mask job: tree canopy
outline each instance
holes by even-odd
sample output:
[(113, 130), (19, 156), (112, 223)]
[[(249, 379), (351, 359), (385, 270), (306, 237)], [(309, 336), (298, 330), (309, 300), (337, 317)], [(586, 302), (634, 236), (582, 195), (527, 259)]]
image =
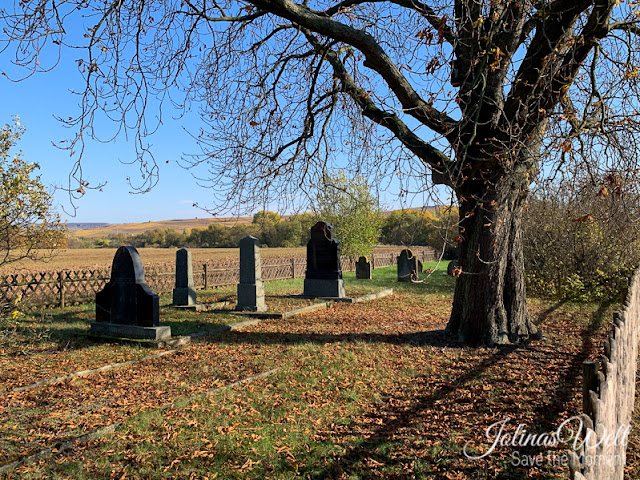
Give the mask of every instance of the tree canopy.
[(521, 219), (530, 185), (542, 174), (570, 181), (577, 169), (587, 171), (594, 182), (612, 169), (622, 178), (637, 174), (639, 3), (608, 0), (431, 0), (350, 0), (299, 2), (291, 0), (166, 0), (162, 2), (83, 0), (33, 0), (0, 9), (4, 47), (15, 51), (15, 62), (34, 73), (55, 66), (58, 52), (69, 47), (84, 47), (78, 66), (86, 81), (78, 116), (67, 121), (77, 132), (69, 147), (79, 152), (86, 136), (100, 135), (93, 127), (102, 116), (119, 123), (121, 133), (134, 133), (146, 188), (154, 183), (158, 170), (144, 137), (154, 131), (168, 103), (185, 113), (197, 104), (203, 127), (192, 134), (200, 150), (186, 161), (213, 181), (219, 204), (253, 204), (269, 195), (292, 202), (334, 166), (344, 161), (351, 175), (404, 179), (399, 194), (406, 195), (408, 179), (427, 180), (452, 188), (459, 210), (459, 276), (448, 330), (463, 340), (489, 344), (525, 341), (538, 334), (526, 310)]

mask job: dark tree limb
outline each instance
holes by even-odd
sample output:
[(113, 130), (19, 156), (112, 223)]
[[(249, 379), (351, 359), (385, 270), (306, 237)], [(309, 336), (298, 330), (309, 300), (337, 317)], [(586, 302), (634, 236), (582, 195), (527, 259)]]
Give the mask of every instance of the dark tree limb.
[(272, 13), (319, 34), (351, 45), (363, 53), (365, 57), (364, 65), (378, 73), (397, 97), (406, 113), (412, 116), (436, 132), (443, 135), (451, 135), (456, 124), (455, 120), (433, 107), (421, 97), (387, 54), (374, 37), (362, 30), (343, 24), (295, 3), (290, 0), (252, 0), (252, 3), (261, 9)]

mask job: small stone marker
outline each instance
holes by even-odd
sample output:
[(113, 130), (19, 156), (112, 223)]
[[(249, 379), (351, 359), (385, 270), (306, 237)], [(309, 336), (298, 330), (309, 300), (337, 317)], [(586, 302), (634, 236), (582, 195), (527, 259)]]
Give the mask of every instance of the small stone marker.
[(192, 261), (192, 256), (189, 250), (183, 248), (176, 251), (176, 268), (175, 287), (173, 290), (173, 306), (184, 306), (195, 307), (197, 304), (197, 295), (194, 287)]
[(123, 338), (138, 338), (156, 340), (167, 338), (171, 336), (171, 327), (159, 325), (159, 297), (151, 291), (145, 280), (142, 262), (136, 248), (132, 246), (121, 246), (115, 254), (112, 266), (111, 278), (103, 290), (96, 294), (96, 321), (91, 323), (90, 334), (113, 336)]
[(449, 276), (453, 276), (454, 275), (454, 271), (457, 267), (457, 260), (454, 260), (450, 261), (447, 267), (447, 273)]
[(358, 260), (355, 265), (356, 279), (372, 279), (372, 274), (371, 263), (366, 256), (360, 256)]
[(263, 312), (267, 310), (265, 300), (264, 287), (261, 277), (261, 264), (260, 257), (259, 240), (252, 236), (248, 236), (240, 240), (239, 244), (240, 252), (240, 282), (237, 287), (237, 303), (236, 310), (247, 311)]
[(397, 273), (398, 281), (402, 281), (409, 282), (418, 280), (418, 275), (422, 270), (422, 264), (410, 249), (403, 249), (397, 259)]
[(340, 251), (339, 242), (334, 238), (332, 226), (324, 220), (315, 224), (311, 229), (311, 238), (307, 244), (307, 265), (303, 296), (316, 297), (334, 297), (341, 298), (346, 297), (340, 261)]

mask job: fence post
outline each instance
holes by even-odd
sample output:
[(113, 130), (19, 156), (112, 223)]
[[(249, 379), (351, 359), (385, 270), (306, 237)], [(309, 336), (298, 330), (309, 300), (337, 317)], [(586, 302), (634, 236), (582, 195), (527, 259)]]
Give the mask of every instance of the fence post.
[(292, 257), (291, 260), (291, 278), (294, 279), (296, 278), (295, 273), (295, 257)]
[(65, 292), (64, 275), (64, 271), (60, 271), (59, 273), (58, 271), (59, 293), (59, 298), (60, 308), (65, 308)]
[(208, 278), (207, 263), (204, 263), (203, 266), (203, 277), (204, 275), (203, 288), (204, 290), (208, 290)]
[(593, 419), (593, 407), (590, 396), (589, 391), (593, 391), (598, 394), (598, 377), (599, 363), (596, 361), (583, 362), (583, 386), (582, 390), (583, 396), (583, 412), (591, 418)]

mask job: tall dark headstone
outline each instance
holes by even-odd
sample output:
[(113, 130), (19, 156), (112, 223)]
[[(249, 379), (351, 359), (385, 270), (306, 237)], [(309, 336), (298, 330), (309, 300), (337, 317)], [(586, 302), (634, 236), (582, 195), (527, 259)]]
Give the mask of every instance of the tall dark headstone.
[(259, 243), (258, 239), (252, 236), (248, 236), (240, 240), (239, 244), (240, 250), (240, 281), (237, 287), (237, 303), (236, 310), (263, 312), (267, 310), (265, 300), (264, 287), (261, 277), (261, 267)]
[(92, 322), (90, 332), (94, 334), (130, 338), (140, 338), (157, 340), (171, 336), (170, 326), (159, 326), (159, 296), (153, 293), (145, 282), (144, 271), (140, 257), (134, 246), (122, 246), (116, 252), (112, 265), (111, 278), (103, 290), (96, 294), (96, 322)]
[(307, 267), (303, 295), (314, 297), (346, 297), (340, 261), (340, 250), (339, 243), (334, 237), (333, 228), (329, 223), (322, 221), (315, 224), (311, 229), (311, 237), (307, 245)]
[(173, 290), (173, 306), (182, 306), (195, 307), (197, 304), (197, 295), (194, 287), (191, 251), (183, 248), (176, 251), (176, 268), (175, 287)]
[(398, 281), (404, 281), (408, 282), (418, 280), (418, 275), (422, 270), (422, 264), (410, 249), (403, 249), (397, 259), (397, 273)]
[(356, 262), (355, 267), (356, 279), (372, 279), (372, 266), (370, 260), (365, 256), (360, 256), (358, 261)]

